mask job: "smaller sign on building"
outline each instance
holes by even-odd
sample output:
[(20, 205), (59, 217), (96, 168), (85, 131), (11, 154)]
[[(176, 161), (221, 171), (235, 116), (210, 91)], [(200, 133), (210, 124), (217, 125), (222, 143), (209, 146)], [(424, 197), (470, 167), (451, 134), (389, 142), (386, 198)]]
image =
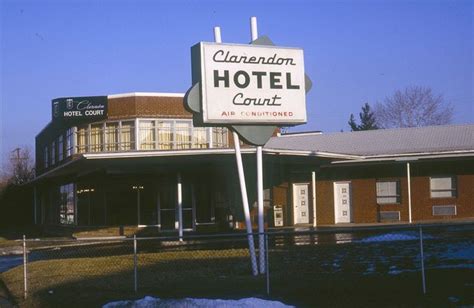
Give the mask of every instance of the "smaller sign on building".
[(91, 97), (75, 97), (57, 98), (52, 100), (52, 115), (53, 121), (62, 122), (72, 122), (76, 123), (81, 122), (87, 122), (105, 119), (107, 116), (108, 101), (107, 96), (93, 96)]
[(199, 61), (199, 77), (202, 109), (203, 123), (220, 124), (298, 124), (306, 123), (306, 100), (303, 50), (298, 48), (279, 47), (273, 46), (226, 44), (202, 42), (193, 47), (193, 53)]

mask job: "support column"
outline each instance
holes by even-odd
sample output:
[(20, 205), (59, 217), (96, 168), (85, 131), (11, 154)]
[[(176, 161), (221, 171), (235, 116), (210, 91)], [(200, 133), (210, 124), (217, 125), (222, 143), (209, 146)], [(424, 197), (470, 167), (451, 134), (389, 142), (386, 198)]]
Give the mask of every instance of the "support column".
[(183, 233), (183, 224), (182, 205), (182, 182), (181, 173), (178, 172), (177, 177), (177, 201), (178, 221), (178, 229), (179, 237), (180, 241), (182, 241)]
[(313, 215), (313, 227), (316, 227), (317, 225), (317, 215), (316, 208), (317, 210), (316, 203), (316, 172), (313, 171), (312, 174), (312, 197)]
[(408, 198), (409, 217), (409, 223), (412, 223), (412, 211), (411, 192), (411, 179), (410, 164), (408, 161), (406, 166), (407, 170), (407, 174)]

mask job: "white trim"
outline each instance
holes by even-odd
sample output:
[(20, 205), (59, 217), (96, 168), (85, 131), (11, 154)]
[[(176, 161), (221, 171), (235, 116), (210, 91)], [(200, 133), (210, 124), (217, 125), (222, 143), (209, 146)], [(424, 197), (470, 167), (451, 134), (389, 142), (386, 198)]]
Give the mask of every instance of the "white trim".
[(330, 158), (358, 159), (362, 159), (365, 157), (361, 156), (353, 155), (339, 154), (326, 152), (310, 151), (298, 150), (276, 149), (268, 148), (264, 148), (263, 151), (266, 154), (284, 155), (303, 156), (325, 157)]
[(287, 137), (304, 136), (321, 135), (324, 133), (321, 131), (315, 131), (311, 132), (311, 131), (309, 132), (304, 132), (298, 133), (300, 132), (288, 133), (284, 133), (279, 135), (278, 137)]
[(175, 93), (155, 92), (131, 92), (127, 93), (113, 94), (107, 96), (108, 99), (120, 98), (129, 97), (184, 97), (185, 93)]
[(400, 157), (425, 156), (434, 155), (453, 154), (457, 154), (470, 153), (474, 154), (474, 150), (468, 149), (470, 150), (453, 150), (443, 151), (423, 152), (405, 153), (385, 154), (373, 155), (369, 155), (365, 156), (369, 159), (374, 158), (388, 158), (392, 157), (395, 158)]
[(330, 163), (331, 165), (340, 164), (363, 163), (372, 162), (395, 161), (403, 162), (404, 161), (413, 161), (423, 159), (443, 158), (464, 157), (469, 157), (474, 156), (474, 150), (467, 150), (463, 151), (439, 152), (428, 153), (424, 153), (406, 154), (394, 154), (394, 156), (388, 157), (370, 158), (377, 156), (357, 157), (360, 159), (339, 161), (334, 161)]
[[(234, 154), (234, 149), (190, 149), (188, 150), (170, 150), (148, 151), (117, 152), (111, 153), (94, 153), (82, 154), (83, 158), (91, 160), (96, 159), (128, 158), (152, 157), (175, 156), (199, 155), (222, 154)], [(246, 148), (241, 151), (248, 154), (257, 152), (255, 148)]]

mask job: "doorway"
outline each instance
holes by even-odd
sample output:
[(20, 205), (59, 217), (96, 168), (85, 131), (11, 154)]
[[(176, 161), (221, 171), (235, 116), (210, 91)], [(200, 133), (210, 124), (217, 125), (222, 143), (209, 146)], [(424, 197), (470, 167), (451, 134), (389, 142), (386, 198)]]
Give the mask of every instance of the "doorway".
[(335, 219), (335, 223), (352, 223), (351, 193), (351, 182), (334, 182), (334, 197)]
[(309, 183), (299, 183), (297, 184), (293, 184), (293, 194), (294, 224), (309, 224), (309, 212), (308, 195)]

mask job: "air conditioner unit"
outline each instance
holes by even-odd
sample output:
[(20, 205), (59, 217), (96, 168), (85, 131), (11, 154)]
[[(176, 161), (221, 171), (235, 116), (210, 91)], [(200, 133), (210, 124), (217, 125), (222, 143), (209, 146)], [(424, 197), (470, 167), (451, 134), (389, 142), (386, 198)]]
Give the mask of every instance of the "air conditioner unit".
[(436, 206), (432, 206), (432, 215), (435, 216), (452, 216), (457, 215), (457, 210), (456, 205), (434, 205)]
[(379, 221), (381, 222), (396, 221), (400, 221), (400, 211), (382, 211), (380, 212), (379, 213)]

